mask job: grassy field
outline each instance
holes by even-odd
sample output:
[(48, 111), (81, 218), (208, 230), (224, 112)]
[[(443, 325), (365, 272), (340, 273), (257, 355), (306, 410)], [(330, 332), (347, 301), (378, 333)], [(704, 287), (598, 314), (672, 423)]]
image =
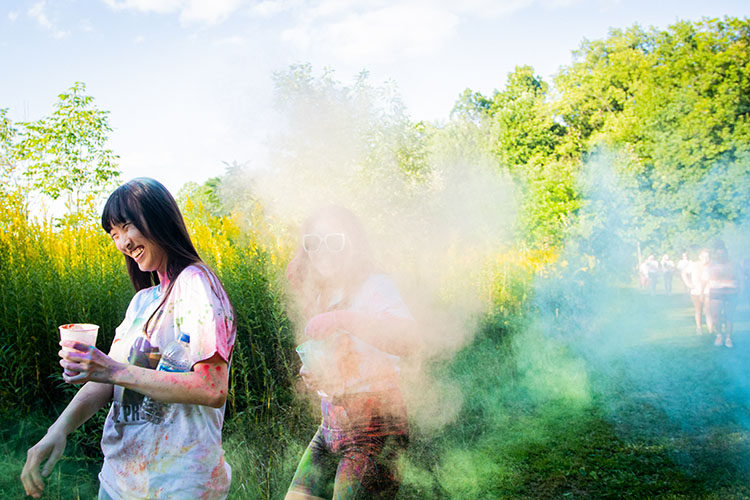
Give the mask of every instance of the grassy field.
[[(750, 378), (746, 369), (750, 360), (750, 311), (743, 307), (738, 312), (735, 349), (715, 348), (709, 337), (695, 335), (688, 299), (682, 295), (651, 297), (633, 289), (620, 290), (620, 306), (611, 307), (609, 316), (579, 338), (583, 342), (565, 341), (548, 331), (502, 328), (490, 322), (473, 344), (459, 353), (450, 366), (435, 370), (441, 377), (455, 381), (461, 387), (465, 400), (457, 421), (437, 431), (424, 429), (415, 421), (411, 447), (402, 464), (404, 483), (399, 498), (554, 499), (592, 498), (613, 499), (750, 499), (750, 412), (747, 401)], [(254, 420), (248, 414), (235, 416), (226, 423), (225, 448), (234, 472), (231, 498), (282, 498), (297, 461), (314, 428), (315, 418), (301, 400), (279, 418), (264, 421)], [(0, 497), (22, 498), (22, 490), (17, 478), (23, 463), (25, 448), (43, 433), (48, 420), (37, 412), (23, 418), (4, 422), (0, 450)], [(96, 488), (96, 474), (101, 457), (80, 455), (86, 448), (73, 435), (67, 454), (50, 478), (45, 499), (91, 498)], [(622, 324), (631, 322), (635, 311), (642, 326), (622, 335)], [(82, 433), (99, 433), (93, 424)]]

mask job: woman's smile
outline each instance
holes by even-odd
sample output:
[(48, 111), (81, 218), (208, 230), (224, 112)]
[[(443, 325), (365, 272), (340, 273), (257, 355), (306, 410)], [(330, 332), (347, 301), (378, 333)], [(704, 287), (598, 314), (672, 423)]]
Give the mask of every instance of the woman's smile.
[(144, 272), (158, 271), (165, 271), (166, 267), (166, 253), (160, 246), (148, 239), (137, 229), (133, 223), (125, 222), (125, 223), (113, 226), (110, 234), (114, 241), (116, 246), (120, 252), (134, 260), (137, 264), (140, 270)]
[(142, 246), (138, 246), (137, 248), (132, 251), (130, 256), (137, 262), (139, 262), (140, 257), (143, 255), (144, 251), (144, 247)]

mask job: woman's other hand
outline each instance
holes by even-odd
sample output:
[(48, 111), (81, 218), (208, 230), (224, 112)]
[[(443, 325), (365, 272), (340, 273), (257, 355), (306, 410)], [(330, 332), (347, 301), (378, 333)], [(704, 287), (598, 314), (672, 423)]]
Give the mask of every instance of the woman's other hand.
[[(51, 473), (54, 466), (62, 455), (66, 446), (66, 434), (54, 431), (51, 428), (48, 432), (38, 443), (28, 450), (26, 462), (24, 466), (20, 477), (27, 495), (37, 498), (41, 496), (44, 489), (44, 484), (43, 477), (47, 477)], [(46, 458), (46, 462), (40, 474), (40, 465)]]

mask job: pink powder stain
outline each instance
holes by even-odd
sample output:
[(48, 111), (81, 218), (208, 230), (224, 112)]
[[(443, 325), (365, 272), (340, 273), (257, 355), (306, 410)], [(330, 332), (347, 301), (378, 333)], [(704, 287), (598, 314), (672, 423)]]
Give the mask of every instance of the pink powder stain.
[(226, 481), (226, 474), (224, 468), (224, 459), (222, 456), (217, 466), (212, 470), (209, 482), (208, 482), (206, 491), (203, 494), (201, 498), (204, 499), (211, 498), (217, 490), (221, 489)]
[(205, 379), (208, 378), (209, 375), (210, 367), (204, 365), (199, 368), (201, 376)]

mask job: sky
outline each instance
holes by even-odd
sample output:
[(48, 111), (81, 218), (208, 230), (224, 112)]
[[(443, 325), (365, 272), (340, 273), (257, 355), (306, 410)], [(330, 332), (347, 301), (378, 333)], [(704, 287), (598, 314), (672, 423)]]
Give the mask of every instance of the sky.
[(584, 41), (605, 38), (611, 28), (626, 28), (634, 24), (665, 28), (677, 21), (728, 16), (747, 17), (750, 13), (748, 0), (399, 0), (3, 0), (0, 4), (0, 108), (7, 108), (13, 121), (35, 120), (51, 113), (57, 95), (78, 81), (84, 83), (99, 109), (110, 111), (111, 135), (109, 145), (118, 156), (124, 179), (146, 175), (160, 180), (174, 193), (187, 181), (202, 182), (225, 171), (227, 163), (237, 162), (260, 168), (266, 163), (268, 138), (280, 123), (273, 110), (273, 74), (297, 63), (310, 63), (317, 76), (327, 67), (345, 85), (366, 69), (373, 85), (394, 81), (413, 120), (446, 121), (458, 96), (467, 88), (487, 94), (503, 87), (509, 72), (517, 65), (531, 65), (546, 81), (572, 61), (572, 52)]

